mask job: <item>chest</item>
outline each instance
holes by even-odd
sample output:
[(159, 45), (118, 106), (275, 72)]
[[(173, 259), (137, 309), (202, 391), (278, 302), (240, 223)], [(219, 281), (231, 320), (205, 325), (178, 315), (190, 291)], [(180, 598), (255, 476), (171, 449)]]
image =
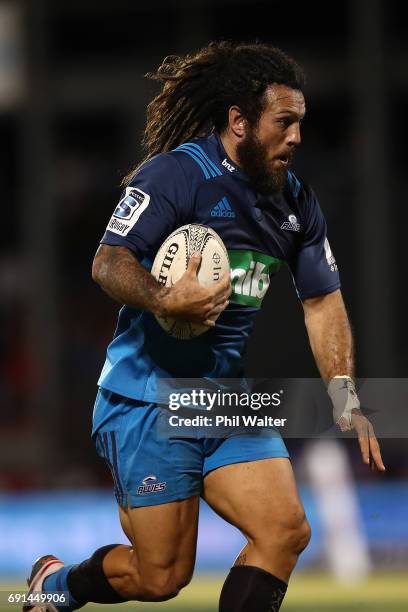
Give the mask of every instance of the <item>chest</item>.
[(292, 258), (301, 243), (302, 229), (299, 217), (299, 211), (282, 197), (275, 200), (259, 200), (250, 189), (238, 189), (232, 185), (224, 184), (220, 181), (215, 187), (199, 190), (195, 196), (194, 207), (194, 217), (191, 221), (209, 226), (215, 230), (222, 239), (228, 251), (231, 267), (231, 281), (233, 292), (230, 300), (237, 303), (259, 307), (268, 289), (271, 279), (279, 270), (282, 264)]

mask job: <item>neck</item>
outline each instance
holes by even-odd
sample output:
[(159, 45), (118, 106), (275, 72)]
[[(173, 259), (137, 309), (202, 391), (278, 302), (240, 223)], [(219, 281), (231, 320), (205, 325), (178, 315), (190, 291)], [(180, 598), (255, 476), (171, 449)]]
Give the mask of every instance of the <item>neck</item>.
[(237, 146), (236, 137), (230, 134), (228, 130), (226, 130), (220, 134), (220, 138), (225, 151), (228, 157), (238, 166), (240, 165), (237, 154)]

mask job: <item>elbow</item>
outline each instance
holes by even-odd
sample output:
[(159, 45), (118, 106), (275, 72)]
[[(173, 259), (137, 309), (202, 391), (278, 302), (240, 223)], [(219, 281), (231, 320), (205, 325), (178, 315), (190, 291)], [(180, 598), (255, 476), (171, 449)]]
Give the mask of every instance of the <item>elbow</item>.
[(94, 258), (92, 266), (92, 273), (91, 271), (93, 281), (102, 287), (103, 287), (103, 280), (106, 275), (106, 263), (101, 256), (97, 253)]

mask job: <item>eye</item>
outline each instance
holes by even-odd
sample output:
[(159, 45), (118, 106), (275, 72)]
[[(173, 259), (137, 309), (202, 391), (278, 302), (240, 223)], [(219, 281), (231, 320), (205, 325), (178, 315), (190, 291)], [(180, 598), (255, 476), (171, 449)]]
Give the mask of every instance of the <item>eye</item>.
[(286, 128), (292, 123), (292, 121), (291, 119), (287, 117), (287, 118), (278, 119), (278, 123)]

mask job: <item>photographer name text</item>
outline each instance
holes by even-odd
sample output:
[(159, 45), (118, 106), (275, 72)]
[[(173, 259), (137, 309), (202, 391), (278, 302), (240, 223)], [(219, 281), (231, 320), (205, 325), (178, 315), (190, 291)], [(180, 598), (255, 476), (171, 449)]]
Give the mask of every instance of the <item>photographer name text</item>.
[(189, 418), (176, 415), (169, 416), (169, 425), (173, 427), (219, 427), (223, 426), (230, 427), (284, 427), (286, 424), (287, 418), (274, 418), (270, 416), (244, 415), (224, 416), (220, 415), (213, 417), (199, 415)]

